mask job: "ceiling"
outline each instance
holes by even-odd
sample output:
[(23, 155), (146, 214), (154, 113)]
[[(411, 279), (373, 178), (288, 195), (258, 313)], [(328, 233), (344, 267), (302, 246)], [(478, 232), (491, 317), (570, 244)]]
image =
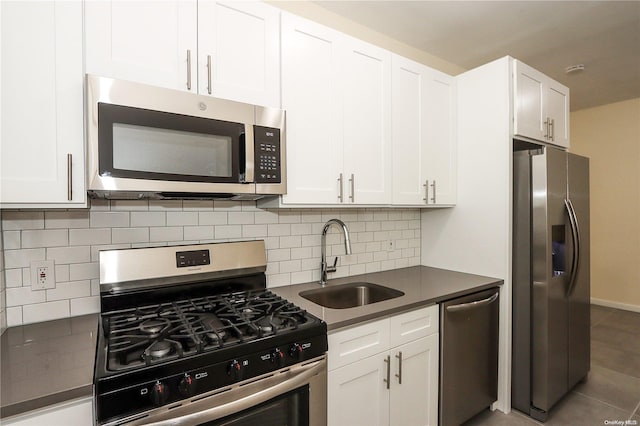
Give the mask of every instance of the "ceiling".
[[(569, 87), (571, 91), (571, 110), (577, 110), (633, 98), (640, 97), (640, 0), (625, 1), (314, 1), (321, 7), (399, 41), (467, 69), (473, 68), (506, 55), (515, 57)], [(564, 73), (566, 67), (584, 63), (585, 70), (569, 74)]]

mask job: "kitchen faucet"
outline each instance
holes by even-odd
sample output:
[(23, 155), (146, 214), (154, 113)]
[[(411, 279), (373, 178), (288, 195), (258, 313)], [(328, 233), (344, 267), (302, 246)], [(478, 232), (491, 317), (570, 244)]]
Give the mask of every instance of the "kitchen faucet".
[(326, 257), (326, 235), (331, 225), (336, 224), (340, 226), (344, 235), (345, 253), (350, 256), (351, 252), (351, 248), (349, 234), (346, 224), (340, 220), (334, 218), (327, 221), (323, 228), (321, 238), (321, 272), (320, 283), (322, 286), (326, 286), (328, 272), (335, 272), (338, 258), (336, 256), (333, 266), (327, 266)]

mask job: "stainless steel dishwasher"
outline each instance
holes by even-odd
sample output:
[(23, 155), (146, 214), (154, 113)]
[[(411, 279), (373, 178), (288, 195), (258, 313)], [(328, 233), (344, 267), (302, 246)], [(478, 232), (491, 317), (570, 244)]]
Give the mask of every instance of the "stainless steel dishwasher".
[(443, 302), (440, 306), (440, 383), (439, 416), (441, 426), (459, 425), (489, 406), (497, 400), (499, 307), (499, 289), (498, 287)]

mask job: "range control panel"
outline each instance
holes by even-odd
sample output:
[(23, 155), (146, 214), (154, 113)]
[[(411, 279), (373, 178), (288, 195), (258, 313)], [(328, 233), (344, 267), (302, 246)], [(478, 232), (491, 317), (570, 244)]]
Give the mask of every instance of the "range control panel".
[(258, 126), (254, 126), (255, 154), (255, 179), (256, 183), (281, 183), (281, 161), (280, 138), (280, 129)]
[(189, 267), (193, 266), (208, 265), (210, 264), (210, 257), (209, 250), (196, 250), (194, 251), (186, 251), (176, 252), (176, 264), (177, 268)]

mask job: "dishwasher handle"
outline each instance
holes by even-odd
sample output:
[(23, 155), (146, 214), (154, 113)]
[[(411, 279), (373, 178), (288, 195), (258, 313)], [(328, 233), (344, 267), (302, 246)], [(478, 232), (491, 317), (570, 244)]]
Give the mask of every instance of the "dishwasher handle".
[(457, 312), (464, 311), (491, 304), (498, 298), (500, 292), (496, 292), (496, 293), (489, 297), (485, 299), (480, 300), (462, 304), (452, 305), (446, 307), (447, 312)]

